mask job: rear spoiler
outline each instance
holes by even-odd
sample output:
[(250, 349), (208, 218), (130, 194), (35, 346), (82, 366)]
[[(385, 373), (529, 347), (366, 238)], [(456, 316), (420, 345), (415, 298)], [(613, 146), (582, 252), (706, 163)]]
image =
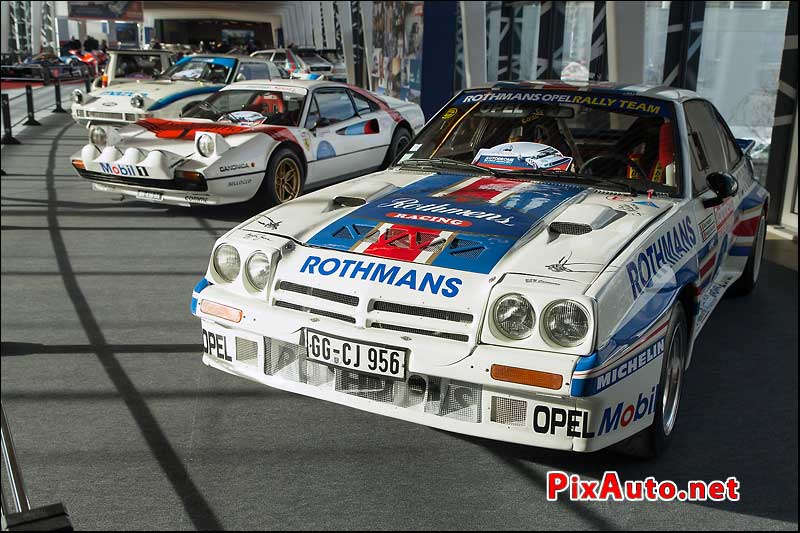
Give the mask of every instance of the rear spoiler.
[(745, 155), (748, 155), (755, 145), (756, 141), (749, 139), (740, 139), (735, 139), (737, 144)]

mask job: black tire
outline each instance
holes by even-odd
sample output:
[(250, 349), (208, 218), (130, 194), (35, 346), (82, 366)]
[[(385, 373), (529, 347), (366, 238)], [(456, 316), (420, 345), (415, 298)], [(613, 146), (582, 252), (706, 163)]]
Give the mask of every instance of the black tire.
[(404, 126), (398, 126), (395, 130), (384, 160), (381, 166), (382, 169), (387, 168), (396, 158), (399, 154), (410, 142), (413, 136), (412, 132)]
[(754, 242), (744, 270), (740, 278), (728, 289), (727, 294), (734, 297), (743, 296), (752, 292), (757, 283), (762, 260), (766, 234), (766, 213), (762, 212), (759, 221), (759, 225), (757, 229)]
[[(663, 454), (668, 447), (674, 434), (690, 340), (687, 317), (682, 303), (677, 300), (670, 312), (670, 320), (667, 332), (665, 352), (662, 358), (662, 369), (656, 397), (656, 407), (652, 425), (618, 444), (616, 450), (621, 453), (642, 458), (654, 458)], [(665, 423), (664, 403), (670, 404), (667, 423)], [(665, 393), (668, 381), (672, 382), (668, 390), (673, 392), (674, 396), (669, 392)], [(664, 394), (669, 394), (669, 399), (665, 401)]]
[[(287, 202), (298, 197), (302, 194), (305, 181), (305, 173), (303, 163), (295, 151), (288, 147), (281, 147), (276, 149), (269, 161), (266, 172), (255, 198), (258, 203), (264, 208)], [(289, 166), (295, 169), (297, 173), (297, 183), (291, 186), (291, 192), (287, 186), (284, 177), (278, 177), (278, 172), (284, 173)]]

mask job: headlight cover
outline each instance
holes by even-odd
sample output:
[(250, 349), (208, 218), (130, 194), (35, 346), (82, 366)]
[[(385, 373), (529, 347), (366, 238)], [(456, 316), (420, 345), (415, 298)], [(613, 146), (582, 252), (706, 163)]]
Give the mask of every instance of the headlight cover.
[(208, 135), (200, 135), (197, 140), (197, 148), (200, 154), (204, 157), (210, 157), (214, 152), (215, 147), (213, 138)]
[(248, 259), (245, 266), (245, 272), (248, 282), (255, 288), (260, 291), (265, 289), (269, 280), (271, 272), (271, 264), (268, 256), (260, 251), (252, 254)]
[(72, 94), (72, 98), (74, 103), (80, 104), (83, 102), (84, 96), (84, 92), (79, 89), (75, 89)]
[(216, 272), (224, 281), (231, 282), (235, 280), (239, 274), (241, 266), (239, 254), (235, 247), (227, 244), (222, 244), (215, 249), (213, 256), (213, 265)]
[(575, 347), (584, 342), (589, 332), (590, 321), (588, 312), (582, 304), (572, 300), (558, 300), (549, 304), (543, 313), (542, 324), (542, 329), (546, 338), (563, 347)]
[(95, 145), (102, 148), (106, 146), (108, 139), (106, 130), (102, 127), (98, 126), (94, 126), (90, 131), (90, 141)]
[(533, 332), (536, 321), (536, 316), (533, 307), (527, 299), (520, 294), (516, 293), (511, 293), (502, 296), (496, 301), (493, 307), (492, 316), (493, 322), (495, 326), (501, 334), (513, 340), (520, 340), (529, 337)]
[(132, 97), (130, 101), (130, 105), (136, 108), (143, 108), (145, 103), (144, 98), (141, 94), (137, 94)]

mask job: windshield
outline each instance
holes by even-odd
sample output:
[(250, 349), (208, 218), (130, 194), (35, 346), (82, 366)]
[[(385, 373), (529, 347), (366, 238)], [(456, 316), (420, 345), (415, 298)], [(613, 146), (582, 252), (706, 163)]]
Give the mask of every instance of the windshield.
[(623, 93), (601, 93), (571, 90), (564, 91), (523, 89), (487, 90), (463, 92), (435, 118), (431, 120), (399, 159), (400, 163), (424, 159), (449, 159), (490, 169), (494, 172), (554, 174), (561, 172), (598, 178), (622, 180), (638, 180), (660, 185), (658, 191), (680, 193), (678, 159), (675, 147), (673, 106), (667, 102)]
[(235, 60), (231, 58), (205, 58), (191, 57), (180, 61), (175, 65), (164, 73), (163, 77), (176, 80), (203, 81), (213, 83), (226, 83), (229, 77), (231, 71), (235, 65)]
[(183, 117), (207, 119), (219, 122), (271, 124), (297, 127), (299, 123), (305, 99), (307, 93), (305, 89), (292, 87), (272, 86), (267, 88), (258, 90), (225, 90), (215, 93), (204, 100), (197, 102), (183, 113)]
[(157, 75), (164, 70), (164, 64), (162, 64), (163, 55), (152, 55), (144, 54), (140, 55), (128, 54), (118, 54), (115, 62), (114, 77), (119, 78), (149, 79)]
[(324, 51), (320, 52), (320, 56), (327, 61), (331, 63), (339, 63), (343, 62), (336, 51)]

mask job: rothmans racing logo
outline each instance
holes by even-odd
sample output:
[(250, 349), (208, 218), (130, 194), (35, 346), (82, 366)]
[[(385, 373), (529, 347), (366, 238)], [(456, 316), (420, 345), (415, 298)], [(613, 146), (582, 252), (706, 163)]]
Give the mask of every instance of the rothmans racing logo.
[(634, 300), (640, 295), (664, 265), (677, 265), (685, 255), (691, 251), (697, 241), (693, 224), (688, 216), (669, 229), (654, 242), (641, 251), (635, 259), (627, 263), (626, 267)]
[(378, 204), (378, 208), (391, 208), (412, 211), (418, 211), (441, 214), (450, 214), (470, 218), (481, 219), (490, 221), (507, 226), (513, 226), (514, 217), (485, 211), (467, 209), (460, 207), (455, 207), (449, 203), (423, 203), (414, 198), (400, 198), (384, 203)]
[(402, 287), (422, 292), (429, 292), (435, 295), (440, 294), (445, 297), (450, 298), (455, 297), (459, 292), (462, 282), (460, 278), (418, 272), (416, 269), (397, 266), (390, 266), (379, 262), (332, 258), (323, 259), (313, 255), (308, 257), (302, 266), (300, 272), (314, 275), (329, 276), (337, 276), (341, 278), (358, 279)]

